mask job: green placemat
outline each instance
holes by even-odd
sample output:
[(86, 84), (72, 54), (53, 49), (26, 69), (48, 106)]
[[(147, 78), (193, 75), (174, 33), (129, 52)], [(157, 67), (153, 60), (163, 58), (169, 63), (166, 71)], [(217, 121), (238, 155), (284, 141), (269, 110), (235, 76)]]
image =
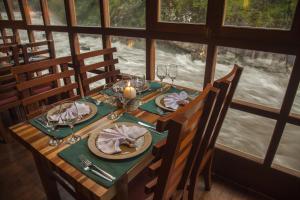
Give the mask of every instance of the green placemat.
[[(152, 144), (150, 148), (141, 154), (133, 158), (122, 160), (117, 161), (104, 159), (98, 157), (91, 153), (87, 145), (87, 138), (82, 140), (59, 153), (59, 156), (69, 163), (74, 167), (79, 170), (84, 174), (98, 183), (106, 187), (112, 186), (119, 178), (130, 170), (134, 166), (143, 158), (145, 154), (151, 153), (153, 145), (154, 144), (163, 139), (168, 135), (165, 133), (161, 135), (153, 133), (149, 130), (152, 135)], [(98, 166), (112, 175), (116, 177), (116, 179), (114, 182), (110, 182), (100, 177), (99, 177), (88, 171), (83, 170), (78, 157), (81, 153), (83, 155), (88, 159)], [(117, 122), (136, 122), (141, 120), (129, 114), (125, 113)]]
[[(147, 96), (147, 95), (152, 93), (161, 88), (161, 84), (157, 82), (150, 82), (150, 89), (141, 93), (141, 94), (137, 96), (141, 98), (146, 96)], [(112, 96), (113, 95), (116, 93), (111, 89), (107, 89), (102, 91), (101, 92), (101, 93)]]
[[(139, 107), (142, 110), (153, 113), (159, 115), (161, 115), (161, 112), (157, 111), (158, 106), (156, 105), (155, 100), (154, 98), (153, 100), (151, 100), (146, 103), (145, 103)], [(171, 87), (170, 89), (163, 93), (179, 93), (185, 90), (176, 89), (178, 88)]]
[[(40, 130), (44, 133), (48, 135), (52, 136), (59, 139), (64, 138), (72, 134), (72, 130), (68, 127), (67, 126), (63, 127), (59, 127), (56, 131), (51, 131), (50, 129), (43, 126), (38, 122), (40, 116), (29, 120), (29, 121), (31, 124)], [(101, 103), (101, 104), (97, 106), (98, 110), (96, 115), (92, 118), (82, 123), (75, 125), (74, 130), (75, 132), (94, 122), (107, 115), (113, 111), (117, 110), (117, 107), (105, 103)]]

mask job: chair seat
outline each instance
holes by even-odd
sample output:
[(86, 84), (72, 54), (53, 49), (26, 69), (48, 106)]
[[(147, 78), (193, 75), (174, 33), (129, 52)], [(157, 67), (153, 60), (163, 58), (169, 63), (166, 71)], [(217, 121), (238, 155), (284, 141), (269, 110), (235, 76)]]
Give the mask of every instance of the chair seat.
[(146, 195), (144, 191), (145, 191), (145, 187), (146, 183), (148, 183), (151, 179), (148, 174), (148, 172), (149, 171), (145, 170), (142, 172), (129, 183), (128, 188), (128, 199), (135, 200), (148, 199), (146, 198), (150, 196), (148, 195)]

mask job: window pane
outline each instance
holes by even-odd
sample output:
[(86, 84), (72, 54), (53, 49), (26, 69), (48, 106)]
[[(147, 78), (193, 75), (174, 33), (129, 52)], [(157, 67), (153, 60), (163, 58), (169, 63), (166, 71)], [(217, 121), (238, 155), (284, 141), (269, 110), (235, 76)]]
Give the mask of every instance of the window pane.
[(300, 87), (299, 87), (295, 98), (293, 106), (291, 112), (293, 113), (300, 114)]
[(110, 6), (111, 27), (127, 27), (144, 28), (145, 26), (145, 4), (146, 0), (109, 0)]
[(274, 120), (243, 112), (237, 110), (229, 109), (225, 119), (219, 136), (217, 142), (221, 144), (229, 147), (260, 158), (264, 158), (275, 126), (276, 121)]
[(161, 0), (161, 16), (161, 21), (173, 22), (186, 23), (199, 23), (204, 24), (206, 23), (206, 19), (207, 5), (208, 0), (199, 0), (195, 1), (187, 0), (189, 1), (167, 0)]
[(233, 67), (235, 63), (244, 68), (237, 90), (235, 94), (235, 98), (246, 100), (250, 102), (277, 108), (280, 108), (289, 80), (291, 70), (294, 64), (295, 57), (288, 55), (241, 49), (222, 47), (218, 47), (216, 74), (215, 80), (228, 73)]
[(132, 38), (128, 37), (112, 37), (112, 47), (116, 47), (118, 52), (114, 54), (114, 58), (118, 58), (119, 62), (116, 66), (117, 69), (120, 69), (121, 73), (125, 73), (135, 75), (133, 74), (140, 73), (146, 73), (146, 60), (145, 39)]
[(34, 36), (36, 41), (43, 41), (47, 40), (46, 37), (46, 35), (44, 31), (34, 31)]
[(76, 6), (76, 11), (77, 21), (78, 25), (85, 26), (100, 26), (100, 13), (99, 0), (90, 0), (88, 1), (76, 0), (75, 4)]
[(3, 1), (4, 0), (0, 0), (0, 9), (1, 17), (3, 20), (7, 20), (8, 18), (5, 8)]
[(20, 39), (22, 44), (27, 43), (29, 43), (28, 34), (26, 30), (17, 30), (19, 31)]
[(242, 26), (269, 28), (290, 29), (293, 21), (295, 10), (298, 0), (263, 0), (265, 1), (257, 0), (227, 0), (226, 6), (225, 25)]
[(22, 20), (22, 18), (19, 5), (18, 0), (13, 0), (13, 8), (14, 12), (13, 10), (14, 14), (15, 20)]
[(41, 10), (40, 4), (40, 0), (30, 0), (32, 1), (28, 1), (30, 13), (32, 24), (41, 25), (43, 25), (43, 20)]
[(102, 43), (102, 39), (101, 35), (89, 34), (78, 34), (79, 38), (80, 48), (80, 52), (82, 53), (92, 51), (103, 49)]
[(293, 125), (291, 124), (287, 124), (286, 126), (277, 151), (273, 164), (277, 164), (291, 169), (298, 170), (300, 173), (300, 153), (299, 155), (300, 149), (300, 126)]
[[(170, 41), (157, 41), (156, 58), (156, 64), (175, 64), (179, 66), (177, 76), (174, 82), (174, 84), (188, 87), (196, 89), (202, 89), (203, 84), (205, 67), (206, 51), (206, 45), (204, 45), (193, 43), (189, 43)], [(163, 81), (171, 83), (171, 79), (167, 78)], [(156, 76), (156, 80), (160, 80), (157, 78)]]
[(54, 32), (53, 33), (53, 37), (55, 49), (56, 57), (60, 57), (69, 56), (71, 55), (69, 42), (68, 33)]
[(65, 10), (64, 1), (60, 0), (48, 0), (48, 4), (50, 17), (50, 23), (53, 25), (66, 25), (66, 17)]

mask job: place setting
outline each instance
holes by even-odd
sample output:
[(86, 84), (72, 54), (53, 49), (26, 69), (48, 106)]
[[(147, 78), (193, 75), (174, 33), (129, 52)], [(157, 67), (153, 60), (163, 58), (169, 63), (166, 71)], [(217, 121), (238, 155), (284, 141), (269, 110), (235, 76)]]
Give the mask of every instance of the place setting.
[(74, 133), (92, 123), (96, 121), (102, 117), (108, 115), (117, 110), (117, 107), (107, 103), (98, 103), (98, 101), (91, 98), (87, 101), (85, 97), (84, 99), (73, 101), (65, 101), (58, 105), (42, 105), (42, 114), (28, 121), (34, 126), (50, 137), (49, 144), (51, 146), (57, 146), (63, 142), (63, 139), (71, 135), (65, 142), (71, 144), (78, 142), (82, 138)]
[[(179, 108), (183, 106), (188, 103), (199, 95), (199, 92), (190, 90), (180, 89), (176, 86), (175, 87), (174, 82), (177, 76), (178, 72), (178, 66), (176, 65), (166, 64), (168, 65), (157, 65), (156, 74), (159, 79), (161, 84), (160, 95), (144, 104), (139, 107), (140, 109), (156, 114), (163, 116), (175, 111)], [(172, 84), (170, 85), (166, 83), (163, 83), (163, 80), (167, 77), (171, 78)]]

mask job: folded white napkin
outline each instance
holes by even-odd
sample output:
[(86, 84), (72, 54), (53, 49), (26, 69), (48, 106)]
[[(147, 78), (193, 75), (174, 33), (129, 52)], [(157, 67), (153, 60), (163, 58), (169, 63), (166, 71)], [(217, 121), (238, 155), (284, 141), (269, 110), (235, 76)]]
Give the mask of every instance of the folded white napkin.
[[(78, 117), (81, 117), (90, 113), (91, 111), (89, 106), (83, 103), (75, 102), (76, 106), (76, 108), (74, 104), (70, 107), (65, 110), (61, 115), (57, 114), (51, 115), (49, 116), (49, 120), (54, 121), (59, 121), (59, 123), (62, 123), (62, 120), (68, 119), (72, 119), (76, 118), (76, 110), (78, 113)], [(77, 108), (77, 111), (76, 109)]]
[(137, 126), (133, 126), (127, 127), (129, 126), (123, 125), (119, 126), (115, 125), (115, 128), (103, 129), (96, 140), (96, 147), (104, 153), (109, 154), (113, 154), (121, 152), (120, 145), (122, 144), (126, 144), (130, 146), (131, 147), (136, 147), (135, 143), (139, 137), (143, 136), (147, 131), (145, 128)]
[(183, 91), (178, 94), (179, 93), (172, 93), (164, 97), (164, 105), (169, 108), (176, 110), (178, 109), (179, 105), (184, 104), (185, 104), (189, 103), (188, 99), (187, 101), (188, 95), (185, 91)]

